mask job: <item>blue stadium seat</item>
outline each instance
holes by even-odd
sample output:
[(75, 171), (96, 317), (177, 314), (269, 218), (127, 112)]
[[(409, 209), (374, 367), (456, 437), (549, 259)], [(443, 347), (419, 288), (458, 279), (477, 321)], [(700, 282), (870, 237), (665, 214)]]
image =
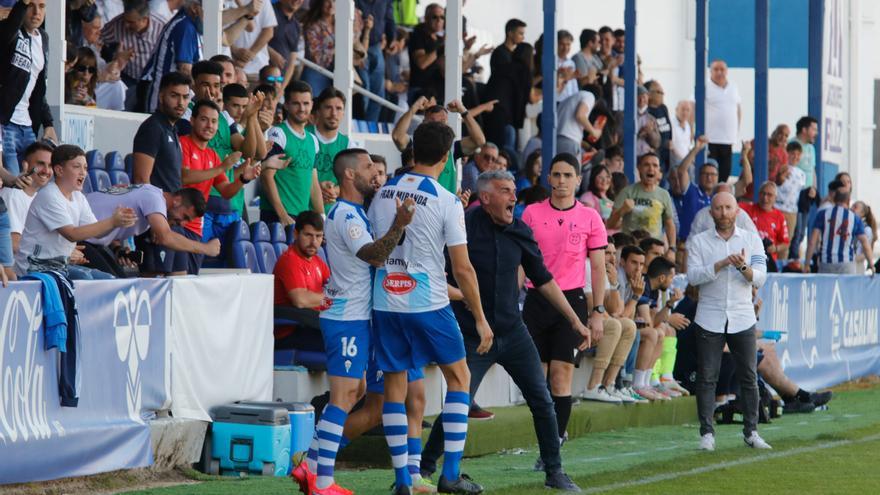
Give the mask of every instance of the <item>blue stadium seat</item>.
[(227, 232), (228, 237), (227, 264), (229, 268), (249, 269), (253, 273), (260, 273), (257, 253), (255, 247), (250, 241), (250, 234), (247, 224), (243, 221), (239, 221), (236, 227), (231, 226)]
[(124, 161), (124, 169), (129, 175), (131, 178), (133, 175), (133, 154), (129, 154), (125, 156)]
[(295, 237), (295, 224), (291, 224), (285, 228), (286, 240), (287, 244), (289, 245), (293, 244)]
[(364, 133), (368, 132), (368, 126), (366, 122), (361, 120), (354, 120), (353, 122), (355, 127), (355, 131)]
[(96, 169), (105, 169), (104, 156), (97, 150), (91, 150), (85, 153), (87, 164), (89, 170)]
[(115, 151), (107, 153), (104, 157), (105, 168), (108, 172), (111, 171), (125, 171), (125, 161), (122, 154)]
[(92, 183), (92, 187), (94, 191), (99, 191), (107, 189), (113, 185), (113, 183), (107, 171), (99, 168), (95, 168), (88, 171), (89, 178)]
[(94, 191), (94, 188), (92, 187), (92, 183), (90, 178), (86, 178), (88, 179), (84, 180), (82, 189), (82, 193), (87, 195), (88, 194)]
[(115, 186), (120, 185), (127, 185), (132, 184), (129, 175), (123, 170), (109, 170), (108, 174), (110, 178), (111, 183)]
[(262, 273), (273, 273), (274, 267), (277, 260), (277, 256), (274, 248), (271, 242), (271, 237), (269, 229), (265, 222), (260, 221), (255, 223), (251, 227), (251, 239), (257, 253), (258, 264)]
[(377, 134), (380, 132), (378, 123), (374, 121), (367, 121), (367, 126), (368, 132), (373, 134)]
[(288, 246), (285, 232), (282, 224), (278, 222), (269, 224), (270, 238), (272, 245), (278, 258), (287, 250)]

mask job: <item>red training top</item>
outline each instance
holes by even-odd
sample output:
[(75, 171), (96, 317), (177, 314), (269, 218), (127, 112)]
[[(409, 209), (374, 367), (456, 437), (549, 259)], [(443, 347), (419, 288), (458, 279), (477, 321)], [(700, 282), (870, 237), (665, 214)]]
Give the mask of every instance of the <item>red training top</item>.
[[(183, 162), (182, 167), (194, 170), (208, 170), (217, 167), (222, 163), (215, 151), (209, 147), (201, 149), (194, 143), (189, 135), (180, 137), (180, 141), (182, 152)], [(187, 185), (184, 187), (198, 189), (207, 201), (212, 187), (216, 185), (221, 185), (230, 182), (224, 173), (220, 173), (213, 179)], [(197, 235), (201, 238), (203, 230), (203, 218), (199, 217), (185, 224), (184, 227)]]

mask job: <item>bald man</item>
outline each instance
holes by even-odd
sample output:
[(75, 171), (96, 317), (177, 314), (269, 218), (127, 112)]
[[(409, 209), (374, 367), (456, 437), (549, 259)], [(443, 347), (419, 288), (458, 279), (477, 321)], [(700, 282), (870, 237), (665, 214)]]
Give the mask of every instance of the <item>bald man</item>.
[(719, 192), (713, 198), (710, 206), (715, 228), (689, 237), (687, 244), (688, 258), (688, 279), (690, 284), (699, 288), (699, 300), (695, 319), (697, 346), (697, 400), (702, 450), (713, 451), (715, 447), (714, 426), (715, 394), (722, 355), (726, 343), (736, 364), (736, 373), (740, 381), (744, 442), (749, 447), (759, 449), (772, 448), (757, 433), (758, 410), (757, 361), (755, 326), (757, 321), (752, 302), (752, 288), (760, 288), (766, 280), (766, 258), (762, 242), (758, 234), (736, 227), (736, 217), (739, 209), (733, 195), (728, 192)]
[(767, 251), (775, 261), (779, 256), (782, 252), (782, 260), (787, 259), (789, 240), (787, 221), (783, 213), (775, 207), (777, 192), (777, 185), (771, 181), (767, 181), (759, 188), (759, 203), (740, 203), (740, 208), (747, 213), (756, 226), (760, 237), (770, 241)]

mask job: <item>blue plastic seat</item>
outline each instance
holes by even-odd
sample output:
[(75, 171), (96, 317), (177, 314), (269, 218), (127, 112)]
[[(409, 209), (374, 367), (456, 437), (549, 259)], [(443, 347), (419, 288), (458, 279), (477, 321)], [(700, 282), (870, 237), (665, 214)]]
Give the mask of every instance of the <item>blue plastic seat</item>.
[(87, 165), (89, 170), (96, 169), (105, 169), (104, 156), (97, 150), (90, 150), (85, 154)]
[(105, 168), (108, 172), (111, 171), (125, 171), (125, 161), (122, 154), (115, 151), (111, 151), (104, 156), (104, 160)]
[(239, 220), (238, 225), (230, 226), (227, 232), (228, 239), (227, 250), (227, 267), (231, 268), (248, 269), (253, 273), (260, 273), (257, 253), (255, 247), (250, 241), (250, 233), (246, 222)]
[(295, 237), (295, 226), (296, 225), (292, 224), (285, 228), (286, 240), (287, 244), (289, 245), (293, 244)]
[(92, 184), (91, 184), (94, 191), (100, 191), (105, 190), (111, 187), (113, 183), (107, 171), (99, 168), (89, 169), (88, 174)]
[(133, 154), (127, 154), (124, 159), (124, 168), (125, 172), (129, 174), (130, 177), (134, 176), (133, 175)]
[(112, 185), (117, 186), (126, 186), (132, 184), (129, 175), (123, 170), (110, 170), (108, 173)]
[(93, 188), (91, 179), (90, 177), (83, 181), (82, 193), (87, 195), (88, 194), (94, 192), (94, 188)]
[(374, 121), (366, 121), (368, 133), (377, 134), (380, 132), (378, 123)]
[(276, 254), (276, 258), (280, 258), (283, 253), (288, 249), (288, 245), (284, 228), (281, 223), (275, 222), (269, 225), (270, 237), (271, 243)]
[(271, 235), (268, 227), (265, 222), (260, 221), (255, 223), (251, 226), (251, 239), (257, 253), (257, 261), (261, 272), (269, 274), (273, 273), (274, 267), (277, 261), (277, 256), (274, 248), (271, 242)]

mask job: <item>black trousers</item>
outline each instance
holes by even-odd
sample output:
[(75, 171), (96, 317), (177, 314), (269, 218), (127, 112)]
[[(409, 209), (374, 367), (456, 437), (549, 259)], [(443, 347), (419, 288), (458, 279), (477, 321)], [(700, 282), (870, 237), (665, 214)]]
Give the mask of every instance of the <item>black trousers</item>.
[[(521, 390), (533, 417), (534, 426), (539, 445), (541, 458), (544, 462), (546, 473), (561, 471), (559, 435), (554, 407), (536, 347), (525, 326), (521, 326), (507, 334), (495, 336), (493, 344), (489, 352), (483, 355), (478, 354), (476, 350), (480, 341), (472, 336), (465, 335), (466, 361), (471, 374), (470, 393), (473, 398), (486, 373), (493, 364), (501, 365)], [(443, 429), (441, 420), (436, 420), (432, 428), (429, 439), (423, 450), (420, 469), (431, 473), (435, 472), (437, 461), (444, 451)]]
[(730, 176), (732, 168), (732, 145), (726, 144), (709, 143), (708, 147), (709, 157), (715, 159), (719, 165), (719, 183), (726, 182)]
[(757, 355), (755, 331), (754, 327), (740, 333), (727, 333), (727, 328), (721, 333), (708, 331), (695, 324), (697, 344), (697, 402), (701, 436), (707, 433), (714, 433), (714, 421), (716, 386), (718, 381), (724, 346), (726, 342), (736, 366), (736, 374), (740, 383), (739, 399), (742, 405), (743, 415), (743, 435), (748, 436), (757, 429), (759, 400), (757, 381)]

